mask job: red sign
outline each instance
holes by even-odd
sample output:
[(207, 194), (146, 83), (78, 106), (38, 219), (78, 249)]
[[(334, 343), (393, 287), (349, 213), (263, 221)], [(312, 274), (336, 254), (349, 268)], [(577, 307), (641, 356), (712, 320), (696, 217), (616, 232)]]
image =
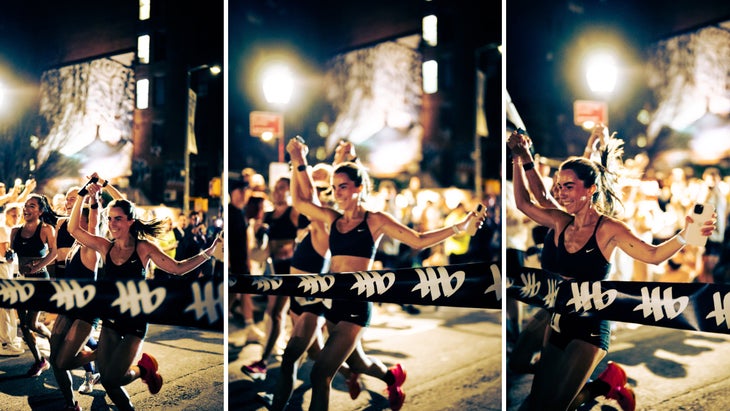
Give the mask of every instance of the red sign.
[(256, 137), (262, 137), (263, 134), (268, 132), (271, 133), (273, 138), (279, 138), (283, 137), (284, 131), (284, 121), (283, 114), (274, 112), (252, 111), (250, 114), (250, 135)]
[(587, 122), (608, 124), (608, 107), (607, 102), (587, 100), (576, 100), (574, 103), (574, 124), (578, 126), (582, 126)]

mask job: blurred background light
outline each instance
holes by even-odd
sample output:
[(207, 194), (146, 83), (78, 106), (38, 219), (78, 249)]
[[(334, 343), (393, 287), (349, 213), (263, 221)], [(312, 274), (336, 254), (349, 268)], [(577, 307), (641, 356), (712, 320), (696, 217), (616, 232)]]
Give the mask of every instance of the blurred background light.
[(618, 77), (618, 68), (616, 60), (614, 56), (604, 51), (599, 52), (595, 52), (589, 55), (586, 60), (586, 79), (591, 90), (596, 93), (603, 94), (610, 94), (615, 88)]

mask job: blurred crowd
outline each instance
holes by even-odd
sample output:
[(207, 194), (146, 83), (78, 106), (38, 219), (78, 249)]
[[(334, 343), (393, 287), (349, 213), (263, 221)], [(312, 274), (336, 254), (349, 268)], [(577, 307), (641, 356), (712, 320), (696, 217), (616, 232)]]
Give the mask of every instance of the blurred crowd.
[[(418, 231), (428, 231), (460, 221), (480, 202), (488, 206), (488, 217), (482, 229), (473, 238), (465, 233), (448, 239), (442, 243), (424, 250), (414, 250), (407, 246), (385, 236), (379, 244), (374, 269), (391, 269), (446, 265), (482, 261), (496, 261), (500, 259), (501, 230), (500, 225), (500, 183), (496, 180), (487, 180), (481, 199), (476, 198), (473, 191), (455, 188), (422, 188), (420, 179), (415, 176), (410, 178), (408, 185), (402, 188), (393, 180), (380, 180), (371, 185), (377, 189), (371, 195), (366, 206), (369, 210), (388, 212), (404, 224)], [(271, 190), (264, 176), (251, 168), (245, 168), (242, 172), (242, 178), (250, 190), (249, 199), (244, 207), (244, 212), (254, 240), (250, 243), (249, 256), (252, 274), (267, 274), (266, 227), (263, 221), (264, 214), (272, 210)]]

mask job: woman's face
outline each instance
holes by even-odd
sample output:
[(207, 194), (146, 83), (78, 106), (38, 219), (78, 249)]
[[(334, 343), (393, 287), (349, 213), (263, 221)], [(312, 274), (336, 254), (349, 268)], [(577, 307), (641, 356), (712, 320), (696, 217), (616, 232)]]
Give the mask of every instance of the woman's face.
[(129, 229), (133, 223), (135, 221), (128, 218), (121, 208), (117, 207), (111, 207), (109, 210), (109, 215), (107, 219), (109, 231), (114, 239), (119, 239), (124, 238), (129, 235)]
[(335, 173), (333, 177), (333, 183), (335, 200), (342, 210), (357, 206), (359, 196), (361, 191), (361, 187), (356, 187), (354, 181), (352, 181), (346, 173)]
[(30, 197), (25, 203), (23, 209), (23, 216), (26, 222), (36, 221), (42, 214), (40, 203), (36, 197)]
[(288, 201), (288, 197), (290, 186), (288, 182), (284, 180), (280, 180), (275, 183), (274, 189), (272, 193), (272, 199), (274, 203), (278, 205), (282, 204), (286, 204)]
[(590, 205), (592, 195), (595, 190), (595, 185), (588, 188), (584, 187), (583, 181), (579, 180), (576, 174), (573, 170), (559, 170), (555, 183), (557, 197), (556, 198), (560, 205), (564, 207), (567, 212), (573, 214), (584, 207)]
[(71, 211), (76, 200), (78, 196), (78, 191), (80, 190), (75, 189), (73, 189), (68, 191), (65, 197), (65, 209), (69, 212)]
[(9, 209), (5, 212), (6, 224), (7, 227), (12, 227), (17, 225), (18, 224), (19, 216), (19, 209), (15, 207), (14, 207), (10, 209)]

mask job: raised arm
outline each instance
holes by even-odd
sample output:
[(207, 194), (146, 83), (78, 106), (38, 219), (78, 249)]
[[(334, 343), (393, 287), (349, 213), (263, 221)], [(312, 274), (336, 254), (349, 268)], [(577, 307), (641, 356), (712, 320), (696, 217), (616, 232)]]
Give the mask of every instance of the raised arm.
[[(557, 208), (552, 206), (548, 208), (542, 206), (533, 201), (526, 185), (526, 177), (524, 168), (520, 157), (515, 157), (513, 163), (513, 184), (515, 201), (517, 208), (534, 221), (539, 224), (551, 228), (555, 228), (559, 220), (562, 219), (568, 220), (572, 217)], [(526, 141), (516, 143), (516, 144), (525, 146)], [(515, 137), (514, 132), (511, 138), (519, 138), (519, 134)]]
[[(111, 242), (105, 238), (91, 233), (80, 226), (80, 221), (83, 201), (86, 196), (96, 196), (100, 189), (99, 184), (89, 184), (87, 187), (88, 192), (85, 196), (79, 195), (76, 199), (69, 219), (68, 228), (69, 233), (81, 244), (92, 249), (97, 252), (104, 255), (109, 247)], [(91, 215), (89, 223), (91, 228)]]
[(296, 176), (297, 182), (299, 186), (296, 190), (292, 190), (292, 201), (293, 205), (298, 211), (311, 219), (321, 221), (327, 223), (331, 223), (337, 215), (335, 211), (314, 202), (312, 194), (307, 197), (302, 194), (305, 193), (314, 193), (315, 191), (311, 177), (309, 177), (306, 156), (308, 149), (306, 145), (299, 139), (293, 137), (287, 145), (287, 150), (291, 157), (293, 173), (303, 173), (307, 176)]
[(508, 147), (512, 150), (513, 161), (521, 163), (527, 179), (527, 185), (532, 196), (539, 205), (545, 208), (559, 208), (559, 204), (546, 187), (543, 178), (539, 173), (530, 150), (532, 143), (530, 137), (515, 131), (507, 138)]
[(14, 201), (19, 202), (25, 202), (36, 187), (36, 180), (32, 178), (26, 181), (25, 185), (23, 190)]

